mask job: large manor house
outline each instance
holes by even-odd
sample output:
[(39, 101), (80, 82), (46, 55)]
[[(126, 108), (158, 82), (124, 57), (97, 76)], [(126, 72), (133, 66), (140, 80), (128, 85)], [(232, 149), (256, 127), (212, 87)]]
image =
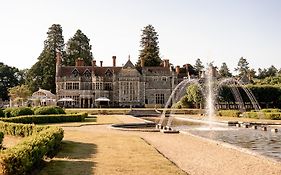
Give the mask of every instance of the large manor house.
[(121, 67), (116, 66), (116, 56), (112, 56), (112, 66), (103, 66), (103, 61), (100, 61), (100, 65), (97, 65), (96, 60), (93, 60), (91, 66), (85, 66), (82, 58), (78, 58), (75, 63), (75, 66), (66, 66), (62, 65), (62, 57), (60, 53), (57, 53), (56, 60), (56, 89), (57, 99), (68, 98), (74, 99), (74, 101), (66, 103), (69, 106), (86, 108), (97, 107), (101, 104), (112, 107), (147, 107), (164, 106), (168, 99), (172, 91), (178, 83), (188, 76), (188, 65), (184, 65), (181, 69), (178, 65), (175, 69), (170, 65), (169, 60), (163, 60), (160, 66), (154, 67), (145, 67), (143, 62), (141, 59), (141, 66), (138, 70), (128, 57), (128, 62)]

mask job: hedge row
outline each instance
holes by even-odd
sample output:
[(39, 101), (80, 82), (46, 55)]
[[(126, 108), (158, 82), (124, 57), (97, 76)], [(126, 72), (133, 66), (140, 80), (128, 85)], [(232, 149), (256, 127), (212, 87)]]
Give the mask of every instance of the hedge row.
[(50, 157), (54, 156), (58, 149), (63, 138), (63, 129), (56, 127), (50, 127), (38, 133), (28, 137), (23, 140), (22, 142), (11, 148), (1, 151), (0, 156), (1, 174), (14, 174), (12, 175), (28, 174), (33, 168), (41, 162), (44, 156)]
[(39, 115), (23, 116), (8, 118), (0, 118), (1, 121), (9, 122), (14, 123), (33, 124), (53, 123), (72, 122), (79, 122), (84, 121), (85, 117), (87, 117), (87, 113), (82, 113), (78, 114), (72, 114), (54, 115)]
[(219, 116), (236, 117), (239, 117), (241, 113), (239, 110), (222, 110), (218, 111), (218, 113)]
[(65, 112), (61, 107), (55, 106), (45, 106), (43, 107), (38, 107), (34, 108), (34, 114), (37, 115), (42, 115), (57, 114), (65, 114)]
[(42, 107), (36, 107), (32, 108), (26, 107), (20, 107), (6, 108), (4, 111), (0, 110), (0, 117), (8, 117), (6, 118), (13, 117), (27, 115), (34, 115), (32, 114), (39, 115), (57, 114), (65, 114), (65, 112), (61, 107), (55, 106), (44, 106)]
[(242, 115), (245, 117), (250, 118), (260, 119), (258, 118), (264, 119), (277, 120), (281, 120), (281, 112), (246, 112)]
[(263, 109), (260, 111), (265, 112), (281, 112), (281, 110), (279, 109), (273, 108), (269, 108), (267, 109)]
[(49, 128), (49, 126), (36, 126), (32, 124), (25, 124), (13, 123), (9, 123), (1, 121), (0, 122), (0, 130), (6, 134), (15, 136), (19, 136), (23, 137), (33, 135), (31, 134), (37, 133), (45, 129)]

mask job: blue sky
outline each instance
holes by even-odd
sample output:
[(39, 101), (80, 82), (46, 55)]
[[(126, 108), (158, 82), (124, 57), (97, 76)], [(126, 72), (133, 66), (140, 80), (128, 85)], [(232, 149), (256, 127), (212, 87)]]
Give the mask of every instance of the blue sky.
[(72, 37), (78, 28), (90, 38), (94, 57), (98, 61), (103, 60), (105, 65), (112, 65), (111, 57), (116, 54), (118, 66), (126, 63), (129, 53), (133, 62), (137, 61), (140, 48), (139, 43), (142, 28), (150, 23), (154, 26), (159, 35), (160, 56), (164, 59), (168, 59), (175, 65), (182, 65), (186, 63), (194, 64), (196, 59), (200, 58), (204, 64), (214, 61), (214, 64), (220, 67), (222, 62), (226, 62), (232, 72), (240, 57), (246, 58), (252, 68), (267, 68), (272, 65), (281, 68), (281, 24), (281, 1), (275, 0), (161, 0), (55, 0), (11, 0), (7, 1), (1, 0), (0, 19), (1, 23), (0, 34), (0, 62), (20, 68), (29, 68), (35, 63), (43, 48), (43, 43), (47, 36), (46, 32), (52, 24), (61, 24), (65, 41)]

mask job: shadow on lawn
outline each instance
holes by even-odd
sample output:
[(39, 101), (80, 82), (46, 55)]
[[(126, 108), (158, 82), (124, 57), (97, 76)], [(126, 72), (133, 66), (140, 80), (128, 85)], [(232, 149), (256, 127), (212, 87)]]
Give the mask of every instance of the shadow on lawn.
[(93, 174), (94, 168), (96, 163), (94, 162), (93, 161), (93, 154), (96, 154), (97, 148), (98, 147), (94, 144), (84, 143), (69, 141), (63, 141), (62, 144), (62, 148), (58, 154), (48, 163), (46, 163), (46, 166), (37, 174), (42, 175), (64, 175), (69, 174), (73, 175), (88, 174)]

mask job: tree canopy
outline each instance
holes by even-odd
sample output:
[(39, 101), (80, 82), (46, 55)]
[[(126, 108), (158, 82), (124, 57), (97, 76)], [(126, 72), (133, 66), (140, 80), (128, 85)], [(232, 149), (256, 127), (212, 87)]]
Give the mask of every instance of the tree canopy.
[(8, 89), (10, 98), (13, 102), (21, 102), (21, 105), (23, 105), (23, 102), (27, 100), (27, 98), (31, 95), (31, 91), (29, 89), (27, 85), (17, 85), (19, 86), (15, 86)]
[(38, 58), (38, 60), (31, 68), (28, 72), (27, 75), (27, 83), (29, 87), (32, 91), (35, 91), (39, 89), (39, 87), (43, 89), (49, 90), (53, 93), (55, 93), (55, 76), (56, 52), (63, 52), (64, 44), (64, 39), (62, 33), (62, 27), (58, 24), (53, 24), (48, 30), (47, 34), (47, 38), (44, 42), (44, 46), (43, 50)]
[(63, 65), (74, 66), (75, 64), (75, 60), (78, 58), (83, 58), (85, 65), (90, 66), (92, 62), (92, 54), (91, 50), (92, 46), (89, 44), (90, 40), (82, 31), (78, 29), (72, 38), (70, 38), (66, 44), (66, 55), (64, 59), (63, 60)]
[(11, 67), (0, 62), (0, 98), (2, 98), (2, 100), (8, 100), (9, 98), (8, 93), (8, 89), (19, 84), (22, 80), (20, 76), (19, 70), (17, 68), (13, 67)]
[(222, 65), (219, 70), (219, 74), (223, 77), (231, 77), (232, 75), (230, 72), (228, 67), (224, 61), (222, 64)]
[(241, 57), (238, 62), (237, 68), (235, 68), (235, 71), (237, 71), (239, 75), (240, 76), (247, 75), (249, 72), (249, 64), (245, 58)]
[(195, 63), (194, 67), (196, 72), (198, 73), (204, 69), (204, 67), (201, 60), (198, 58)]
[(139, 67), (141, 66), (141, 60), (145, 61), (144, 62), (144, 66), (160, 66), (161, 62), (160, 55), (159, 57), (158, 35), (153, 26), (151, 25), (145, 26), (143, 30), (142, 28), (142, 33), (141, 37), (140, 46), (142, 48), (140, 51), (139, 58), (137, 63), (136, 66)]

